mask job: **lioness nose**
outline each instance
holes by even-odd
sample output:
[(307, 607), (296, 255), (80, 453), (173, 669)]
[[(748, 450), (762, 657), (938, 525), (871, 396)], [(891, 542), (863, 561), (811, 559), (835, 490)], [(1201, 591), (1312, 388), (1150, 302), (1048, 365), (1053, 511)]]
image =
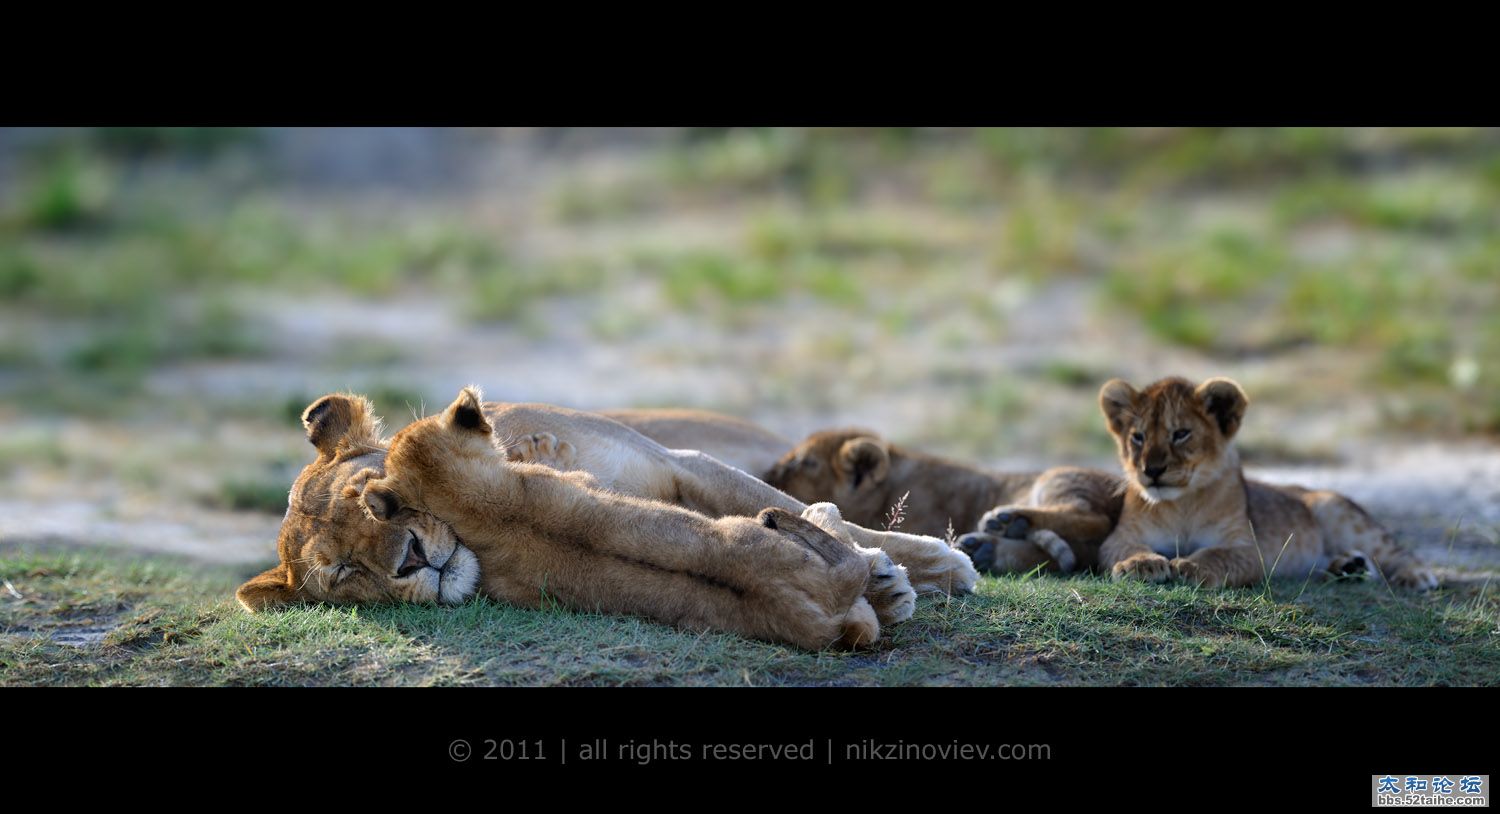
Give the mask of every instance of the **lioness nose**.
[(1144, 469), (1144, 474), (1150, 479), (1154, 480), (1160, 477), (1160, 475), (1164, 473), (1167, 467), (1164, 465), (1159, 465), (1157, 466), (1149, 466)]
[(397, 576), (403, 578), (429, 566), (421, 542), (413, 536), (405, 557), (398, 570)]

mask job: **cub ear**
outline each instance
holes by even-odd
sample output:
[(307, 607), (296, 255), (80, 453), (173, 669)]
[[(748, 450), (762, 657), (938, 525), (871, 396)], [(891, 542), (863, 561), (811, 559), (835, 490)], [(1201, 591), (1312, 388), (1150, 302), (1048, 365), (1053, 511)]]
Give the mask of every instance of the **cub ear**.
[(394, 490), (380, 483), (372, 481), (367, 484), (362, 493), (361, 500), (370, 516), (381, 522), (388, 522), (398, 514), (404, 507), (403, 502)]
[(889, 473), (890, 465), (888, 445), (882, 440), (873, 436), (861, 436), (846, 441), (840, 448), (838, 455), (841, 469), (852, 477), (852, 488), (857, 489), (865, 479), (876, 484), (883, 482)]
[(1230, 378), (1216, 377), (1203, 382), (1195, 391), (1206, 412), (1215, 419), (1222, 433), (1226, 439), (1232, 438), (1239, 428), (1248, 405), (1248, 398), (1240, 386)]
[(449, 407), (446, 414), (450, 424), (461, 429), (471, 431), (481, 431), (487, 434), (492, 432), (491, 426), (484, 415), (482, 405), (483, 401), (481, 390), (477, 386), (471, 385), (463, 388), (456, 399)]
[(296, 599), (296, 591), (291, 583), (290, 574), (284, 562), (258, 575), (239, 587), (236, 592), (236, 598), (249, 612), (253, 613), (293, 603)]
[(1099, 395), (1099, 403), (1110, 430), (1114, 435), (1118, 436), (1124, 433), (1129, 416), (1138, 394), (1132, 386), (1123, 380), (1117, 378), (1104, 383)]
[(340, 444), (347, 438), (354, 442), (379, 446), (380, 442), (379, 430), (381, 421), (374, 415), (372, 404), (363, 396), (342, 393), (326, 395), (314, 401), (303, 411), (302, 420), (309, 440), (323, 457), (334, 457)]

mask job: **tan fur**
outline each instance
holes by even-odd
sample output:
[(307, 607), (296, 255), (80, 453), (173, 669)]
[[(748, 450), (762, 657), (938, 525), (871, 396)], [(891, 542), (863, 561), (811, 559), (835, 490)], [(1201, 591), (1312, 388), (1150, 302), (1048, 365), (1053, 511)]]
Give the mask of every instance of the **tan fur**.
[(383, 477), (368, 480), (362, 498), (374, 517), (385, 522), (421, 511), (445, 519), (480, 559), (486, 594), (520, 605), (537, 608), (550, 600), (574, 608), (641, 615), (690, 629), (718, 629), (810, 648), (868, 645), (878, 637), (878, 622), (863, 594), (871, 571), (849, 541), (818, 526), (818, 519), (842, 532), (836, 510), (829, 506), (809, 508), (805, 518), (779, 508), (767, 508), (755, 519), (737, 516), (712, 518), (677, 506), (597, 488), (598, 480), (538, 464), (511, 462), (485, 419), (477, 389), (466, 387), (444, 413), (414, 422), (391, 439)]
[(1232, 442), (1249, 403), (1238, 383), (1220, 377), (1196, 386), (1178, 377), (1156, 382), (1140, 392), (1121, 380), (1112, 380), (1101, 389), (1100, 405), (1115, 441), (1129, 486), (1119, 522), (1100, 550), (1100, 566), (1115, 577), (1160, 581), (1180, 578), (1209, 587), (1250, 585), (1271, 576), (1298, 579), (1374, 571), (1396, 585), (1426, 590), (1438, 585), (1434, 573), (1401, 547), (1355, 503), (1336, 493), (1245, 480)]
[(792, 442), (776, 433), (738, 417), (703, 410), (676, 408), (602, 410), (598, 413), (631, 428), (669, 449), (700, 450), (751, 475), (760, 475), (771, 467)]

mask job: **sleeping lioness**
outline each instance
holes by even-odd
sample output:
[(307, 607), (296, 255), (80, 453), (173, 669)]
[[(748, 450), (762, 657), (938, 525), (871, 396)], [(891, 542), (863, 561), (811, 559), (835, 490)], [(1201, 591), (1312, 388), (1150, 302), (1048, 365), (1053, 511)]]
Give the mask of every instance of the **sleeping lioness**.
[(478, 390), (466, 387), (444, 412), (412, 423), (391, 439), (382, 476), (368, 479), (361, 498), (374, 519), (388, 523), (407, 516), (428, 514), (444, 519), (479, 559), (484, 590), (492, 597), (533, 608), (549, 599), (568, 607), (636, 614), (692, 629), (717, 629), (816, 649), (832, 645), (854, 647), (875, 642), (879, 631), (877, 616), (863, 595), (872, 570), (845, 534), (837, 510), (828, 503), (808, 508), (801, 517), (781, 508), (766, 508), (754, 518), (730, 516), (715, 519), (674, 505), (604, 490), (591, 474), (512, 460), (483, 413)]
[(740, 467), (804, 502), (833, 502), (847, 521), (866, 527), (884, 526), (892, 507), (906, 495), (900, 529), (939, 537), (952, 528), (963, 534), (957, 541), (979, 570), (1007, 574), (1042, 569), (1066, 572), (1094, 567), (1099, 546), (1118, 519), (1123, 493), (1120, 477), (1101, 471), (1061, 466), (1041, 473), (996, 473), (887, 442), (872, 431), (851, 429), (819, 431), (796, 443), (741, 419), (701, 410), (605, 410), (605, 414), (670, 447), (691, 446)]
[(1245, 478), (1233, 442), (1249, 403), (1238, 383), (1218, 377), (1196, 386), (1181, 378), (1166, 378), (1138, 391), (1118, 378), (1103, 385), (1099, 401), (1130, 486), (1118, 524), (1100, 550), (1101, 567), (1116, 579), (1168, 580), (1177, 577), (1208, 587), (1251, 585), (1272, 576), (1302, 579), (1332, 575), (1375, 574), (1396, 585), (1425, 590), (1438, 586), (1436, 575), (1351, 500), (1334, 492), (1263, 483)]
[[(359, 498), (367, 479), (381, 476), (387, 449), (378, 420), (364, 397), (339, 394), (319, 398), (304, 411), (303, 424), (318, 454), (294, 483), (278, 540), (279, 564), (240, 587), (236, 597), (251, 612), (298, 601), (359, 602), (396, 601), (457, 603), (485, 589), (480, 563), (443, 522), (423, 513), (406, 512), (386, 523), (368, 517)], [(483, 415), (512, 458), (565, 470), (583, 470), (602, 488), (630, 495), (668, 501), (711, 517), (758, 516), (764, 508), (780, 508), (799, 516), (809, 507), (734, 468), (696, 451), (667, 449), (627, 427), (598, 415), (545, 405), (484, 403)], [(968, 592), (978, 578), (967, 557), (939, 540), (915, 535), (874, 531), (842, 524), (872, 574), (864, 593), (882, 625), (908, 619), (914, 607), (914, 591)]]

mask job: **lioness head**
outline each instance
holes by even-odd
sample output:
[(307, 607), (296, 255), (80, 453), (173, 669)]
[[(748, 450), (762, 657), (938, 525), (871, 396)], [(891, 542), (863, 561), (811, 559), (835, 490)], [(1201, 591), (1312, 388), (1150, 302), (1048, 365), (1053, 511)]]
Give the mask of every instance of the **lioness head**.
[(1213, 378), (1195, 387), (1190, 381), (1175, 377), (1157, 381), (1139, 392), (1119, 378), (1107, 382), (1100, 391), (1100, 406), (1118, 446), (1120, 459), (1128, 480), (1148, 502), (1174, 500), (1221, 473), (1224, 467), (1233, 465), (1229, 445), (1240, 426), (1249, 401), (1240, 386), (1228, 378)]
[(380, 436), (380, 424), (368, 400), (360, 396), (335, 393), (316, 400), (303, 412), (302, 421), (318, 456), (300, 474), (292, 487), (278, 542), (280, 563), (241, 586), (235, 596), (251, 612), (296, 602), (365, 603), (400, 601), (423, 603), (460, 603), (475, 594), (480, 570), (476, 556), (457, 541), (448, 526), (430, 515), (409, 511), (384, 523), (367, 515), (360, 498), (364, 483), (382, 473), (387, 450)]
[(819, 431), (809, 436), (778, 460), (765, 477), (766, 482), (805, 503), (830, 502), (845, 508), (846, 515), (860, 513), (847, 507), (859, 507), (863, 499), (871, 500), (877, 513), (884, 510), (884, 483), (891, 469), (890, 445), (871, 431), (856, 429)]
[(365, 487), (362, 498), (371, 516), (381, 521), (394, 522), (413, 511), (413, 506), (425, 506), (424, 486), (447, 487), (433, 478), (453, 477), (452, 473), (466, 464), (506, 455), (503, 446), (494, 436), (492, 426), (484, 414), (482, 396), (477, 386), (469, 386), (462, 389), (455, 401), (442, 412), (413, 422), (394, 436), (389, 445), (386, 474), (378, 479), (372, 479)]

